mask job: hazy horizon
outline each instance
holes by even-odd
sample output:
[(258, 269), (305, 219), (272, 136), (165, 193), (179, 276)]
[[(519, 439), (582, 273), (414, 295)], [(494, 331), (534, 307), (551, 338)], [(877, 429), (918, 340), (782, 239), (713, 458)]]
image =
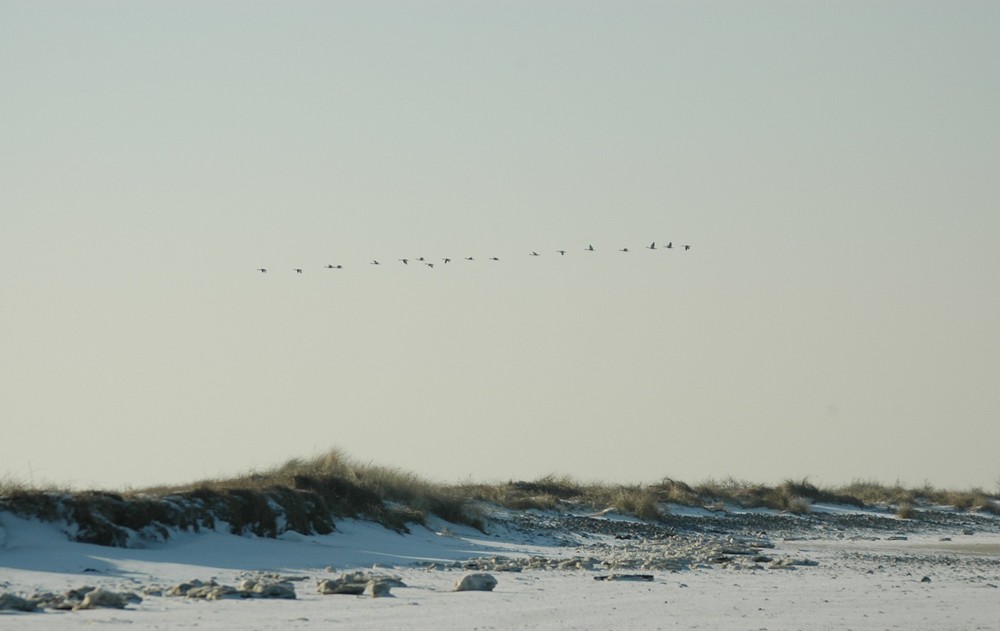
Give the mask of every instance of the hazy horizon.
[[(353, 458), (398, 467), (438, 481), (529, 479), (552, 473), (612, 482), (738, 478), (767, 484), (791, 478), (838, 485), (855, 479), (993, 489), (1000, 481), (1000, 296), (994, 279), (1000, 266), (1000, 66), (1000, 4), (981, 2), (403, 2), (0, 1), (0, 166), (1, 478), (84, 487), (137, 487), (229, 475), (339, 448)], [(396, 260), (452, 257), (430, 269)], [(690, 251), (644, 249), (652, 242), (693, 245)]]

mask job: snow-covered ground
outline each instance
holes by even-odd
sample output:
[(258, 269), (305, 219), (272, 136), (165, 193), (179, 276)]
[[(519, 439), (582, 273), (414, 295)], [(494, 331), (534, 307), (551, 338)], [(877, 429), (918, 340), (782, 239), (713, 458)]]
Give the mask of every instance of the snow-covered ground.
[[(69, 541), (58, 525), (27, 520), (0, 511), (0, 592), (27, 597), (36, 592), (62, 592), (87, 586), (139, 594), (143, 600), (123, 608), (0, 614), (0, 629), (59, 629), (113, 625), (144, 629), (268, 629), (375, 628), (443, 629), (1000, 629), (1000, 524), (968, 528), (958, 521), (899, 526), (858, 527), (863, 512), (834, 507), (816, 507), (816, 517), (774, 519), (774, 514), (737, 515), (675, 510), (684, 523), (655, 527), (608, 515), (570, 516), (553, 513), (496, 513), (486, 533), (438, 521), (403, 535), (369, 522), (340, 521), (334, 534), (308, 537), (290, 533), (279, 539), (234, 536), (220, 532), (174, 533), (168, 541), (142, 549), (111, 548)], [(283, 579), (294, 585), (296, 598), (202, 600), (166, 595), (171, 587), (195, 579), (234, 586), (247, 577)], [(389, 597), (320, 594), (316, 584), (353, 570), (401, 579), (406, 587), (393, 587)], [(456, 580), (473, 571), (488, 571), (498, 580), (493, 592), (455, 592)], [(531, 569), (560, 563), (586, 569)], [(652, 580), (594, 580), (613, 575)], [(842, 524), (836, 520), (841, 512), (853, 516)]]

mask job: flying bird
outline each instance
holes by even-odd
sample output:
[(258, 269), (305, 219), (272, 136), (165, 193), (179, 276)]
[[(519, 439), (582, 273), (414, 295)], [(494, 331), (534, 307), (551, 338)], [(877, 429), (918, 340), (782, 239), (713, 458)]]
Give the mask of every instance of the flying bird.
[(629, 249), (627, 247), (619, 250), (619, 251), (627, 253), (628, 251), (629, 253)]
[(262, 273), (266, 273), (267, 271), (267, 269), (265, 268), (256, 268)]
[(450, 262), (452, 260), (449, 258), (442, 258), (442, 261), (446, 264)]
[(595, 251), (594, 247), (591, 245), (590, 245), (584, 250), (591, 251)]
[(665, 246), (666, 248), (667, 249), (671, 249), (673, 248), (672, 241), (671, 242), (667, 242), (669, 243)]
[(300, 274), (303, 273), (303, 269), (301, 268), (294, 268), (295, 272)]
[(490, 260), (497, 261), (501, 260), (499, 258), (494, 256), (495, 257), (490, 257)]
[(683, 245), (683, 247), (685, 251), (690, 250), (692, 246), (690, 245)]
[(339, 264), (338, 265), (328, 264), (328, 265), (324, 266), (329, 269), (342, 269), (343, 266)]
[(426, 262), (425, 261), (425, 265), (431, 268), (435, 267), (434, 266), (434, 263)]
[(656, 249), (655, 241), (648, 246), (647, 245), (647, 249), (651, 249), (652, 250)]
[(380, 264), (377, 260), (373, 259), (373, 261), (369, 264), (376, 265), (380, 265)]
[(559, 254), (564, 256), (566, 252), (565, 250), (557, 250), (557, 251)]
[(469, 256), (464, 259), (468, 261), (473, 261), (474, 259), (473, 257)]
[(398, 260), (404, 263), (404, 265), (408, 265), (408, 259), (404, 258)]
[(530, 255), (531, 256), (541, 256), (537, 253), (538, 252), (532, 251)]

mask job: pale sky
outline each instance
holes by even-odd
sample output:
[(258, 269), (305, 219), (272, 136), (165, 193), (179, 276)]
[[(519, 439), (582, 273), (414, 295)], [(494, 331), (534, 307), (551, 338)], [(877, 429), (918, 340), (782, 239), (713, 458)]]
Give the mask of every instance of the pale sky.
[[(1000, 486), (1000, 2), (502, 2), (0, 1), (0, 476), (25, 482), (124, 488), (229, 475), (339, 448), (357, 459), (393, 466), (439, 481), (530, 479), (550, 473), (611, 482), (701, 481), (729, 476), (765, 483), (804, 477), (823, 485), (862, 479), (953, 487)], [(395, 260), (455, 257), (430, 269)], [(643, 249), (651, 242), (693, 245), (691, 251)]]

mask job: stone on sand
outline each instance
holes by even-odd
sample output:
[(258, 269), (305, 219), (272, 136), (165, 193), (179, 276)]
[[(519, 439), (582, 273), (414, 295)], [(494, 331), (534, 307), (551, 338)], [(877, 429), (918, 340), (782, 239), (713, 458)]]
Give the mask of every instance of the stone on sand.
[(473, 573), (462, 577), (456, 584), (455, 591), (492, 591), (497, 584), (497, 580), (491, 574), (485, 573)]

